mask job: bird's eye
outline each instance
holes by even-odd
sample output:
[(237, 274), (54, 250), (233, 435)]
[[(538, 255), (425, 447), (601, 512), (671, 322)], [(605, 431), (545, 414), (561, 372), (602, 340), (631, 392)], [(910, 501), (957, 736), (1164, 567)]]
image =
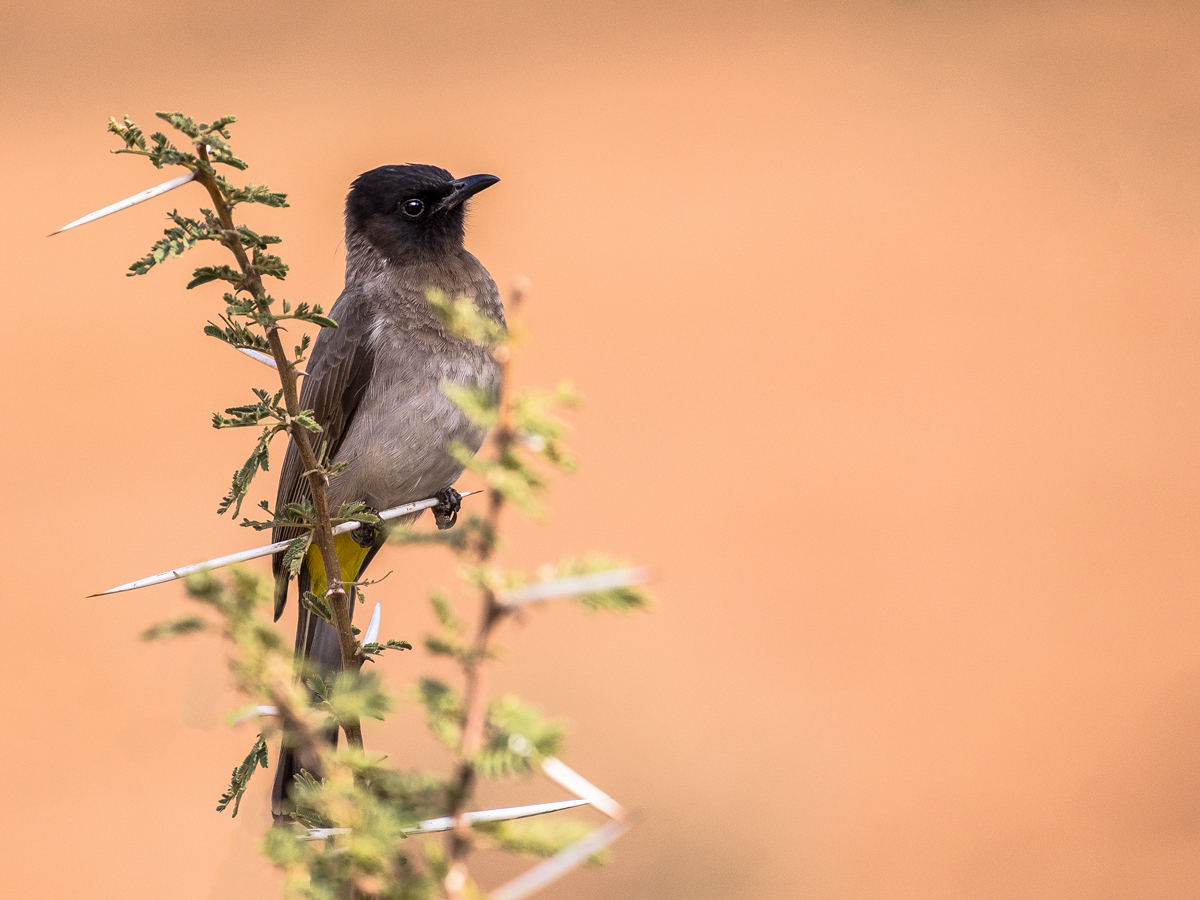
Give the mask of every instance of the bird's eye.
[(425, 208), (425, 204), (419, 199), (414, 198), (402, 202), (400, 207), (403, 213), (412, 218), (417, 218), (422, 214)]

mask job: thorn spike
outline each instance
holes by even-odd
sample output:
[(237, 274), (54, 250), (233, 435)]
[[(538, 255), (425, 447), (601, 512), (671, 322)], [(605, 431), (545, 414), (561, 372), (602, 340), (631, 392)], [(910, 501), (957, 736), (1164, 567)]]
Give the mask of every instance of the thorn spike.
[(247, 356), (273, 369), (278, 369), (277, 365), (274, 359), (270, 356), (260, 351), (249, 348), (241, 347), (236, 349)]
[(612, 819), (619, 820), (624, 818), (624, 810), (616, 801), (555, 757), (547, 757), (542, 762), (543, 772), (551, 779), (570, 792), (583, 799)]
[[(525, 806), (466, 812), (462, 816), (467, 824), (473, 824), (481, 822), (507, 821), (541, 815), (586, 805), (587, 800), (570, 800), (527, 805)], [(454, 825), (454, 818), (448, 816), (425, 820), (412, 827), (404, 829), (404, 833), (410, 835), (443, 832), (452, 829)], [(346, 828), (337, 829), (310, 829), (307, 834), (300, 835), (299, 840), (322, 840), (337, 834), (347, 834), (351, 830)]]
[(514, 605), (560, 597), (564, 597), (645, 583), (651, 575), (647, 566), (614, 570), (531, 583), (519, 588), (504, 592), (497, 598), (503, 604)]
[(363, 645), (375, 642), (378, 638), (381, 621), (381, 603), (377, 601), (367, 628), (363, 635), (362, 642)]
[(195, 178), (195, 172), (189, 172), (184, 175), (138, 193), (80, 218), (62, 227), (48, 236), (52, 236), (91, 222), (131, 207), (187, 184)]
[[(281, 541), (194, 564), (173, 569), (140, 579), (88, 596), (92, 598), (110, 595), (180, 579), (192, 574), (273, 554), (286, 548), (290, 541)], [(433, 507), (439, 504), (437, 498), (428, 498), (382, 511), (378, 516), (384, 520), (388, 520)], [(335, 536), (353, 531), (360, 527), (358, 522), (346, 522), (332, 529)], [(461, 494), (466, 497), (477, 491)]]
[(521, 875), (489, 893), (490, 900), (521, 900), (565, 874), (625, 833), (631, 827), (627, 822), (613, 821), (569, 846), (554, 856), (531, 868)]

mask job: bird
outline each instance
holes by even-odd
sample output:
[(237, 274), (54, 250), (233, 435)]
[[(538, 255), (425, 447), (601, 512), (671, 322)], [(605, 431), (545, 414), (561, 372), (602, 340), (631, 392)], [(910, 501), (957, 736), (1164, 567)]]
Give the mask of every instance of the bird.
[[(445, 498), (438, 524), (443, 526), (458, 497), (451, 488), (464, 466), (447, 451), (452, 442), (476, 452), (487, 435), (445, 395), (447, 382), (498, 396), (502, 372), (489, 349), (450, 332), (427, 297), (431, 289), (453, 298), (470, 298), (478, 312), (504, 328), (504, 311), (495, 282), (483, 265), (463, 247), (468, 199), (500, 180), (487, 173), (456, 179), (447, 170), (427, 164), (384, 165), (364, 173), (352, 182), (345, 202), (345, 287), (328, 314), (338, 327), (321, 329), (307, 361), (300, 396), (300, 408), (311, 410), (322, 431), (309, 434), (316, 453), (341, 471), (329, 479), (327, 493), (331, 514), (345, 503), (360, 502), (373, 511), (435, 496)], [(333, 673), (341, 669), (340, 645), (334, 627), (298, 603), (295, 656), (310, 671)], [(334, 539), (343, 582), (357, 582), (384, 542), (383, 528), (362, 528)], [(289, 822), (294, 811), (289, 795), (294, 778), (303, 768), (313, 770), (316, 761), (301, 758), (284, 742), (276, 774), (272, 806), (277, 823)], [(281, 465), (276, 508), (311, 500), (309, 482), (293, 440)], [(308, 590), (320, 597), (327, 588), (322, 556), (311, 546), (296, 577), (300, 598)], [(276, 622), (283, 614), (289, 591), (290, 573), (280, 552), (273, 557)], [(276, 525), (273, 540), (287, 540), (301, 533), (298, 528)], [(351, 616), (355, 605), (353, 587), (348, 592)], [(327, 737), (336, 744), (336, 729)]]

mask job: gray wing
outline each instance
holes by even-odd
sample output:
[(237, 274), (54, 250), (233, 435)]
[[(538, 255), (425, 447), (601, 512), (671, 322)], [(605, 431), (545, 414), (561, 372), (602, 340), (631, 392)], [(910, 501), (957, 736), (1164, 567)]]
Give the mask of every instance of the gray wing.
[[(374, 370), (374, 354), (368, 345), (369, 313), (364, 299), (357, 294), (343, 293), (328, 314), (339, 324), (337, 329), (323, 329), (318, 336), (306, 367), (307, 374), (301, 382), (300, 405), (302, 409), (311, 409), (323, 432), (308, 434), (314, 450), (326, 459), (333, 459), (349, 427)], [(276, 502), (276, 508), (311, 499), (311, 492), (294, 439), (289, 444), (281, 470)], [(290, 575), (282, 566), (283, 553), (276, 553), (273, 558), (273, 570), (276, 581), (274, 617), (278, 620), (284, 609)], [(273, 530), (273, 541), (287, 540), (298, 536), (300, 529), (278, 527)]]

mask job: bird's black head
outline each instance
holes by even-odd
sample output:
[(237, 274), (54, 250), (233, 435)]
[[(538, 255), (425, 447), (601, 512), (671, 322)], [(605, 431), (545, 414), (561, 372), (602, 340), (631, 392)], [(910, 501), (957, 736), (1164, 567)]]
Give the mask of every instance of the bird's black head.
[(346, 222), (347, 238), (359, 233), (385, 256), (395, 262), (404, 262), (423, 257), (431, 257), (458, 252), (462, 248), (466, 202), (471, 196), (497, 182), (498, 178), (491, 175), (476, 175), (456, 180), (447, 170), (434, 166), (409, 164), (383, 166), (360, 175), (353, 183), (346, 202)]

